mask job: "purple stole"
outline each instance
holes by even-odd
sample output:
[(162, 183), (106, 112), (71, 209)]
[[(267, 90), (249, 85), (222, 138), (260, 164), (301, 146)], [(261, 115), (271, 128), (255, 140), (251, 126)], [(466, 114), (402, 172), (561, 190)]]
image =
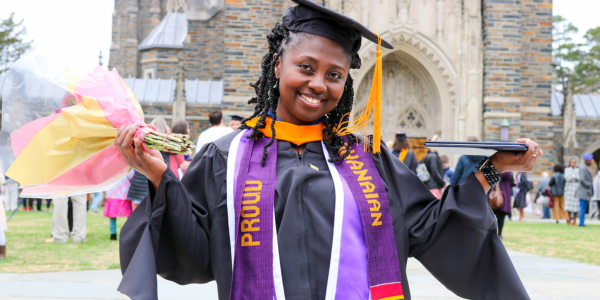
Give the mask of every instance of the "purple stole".
[[(353, 145), (347, 158), (343, 161), (335, 164), (329, 163), (329, 168), (335, 185), (336, 203), (331, 261), (326, 296), (326, 300), (341, 299), (369, 299), (369, 293), (374, 300), (389, 300), (404, 299), (396, 245), (388, 201), (383, 182), (369, 153), (363, 151), (363, 145)], [(268, 155), (264, 167), (260, 166), (264, 146), (270, 138), (246, 139), (251, 130), (245, 130), (236, 137), (230, 147), (228, 162), (227, 187), (228, 191), (227, 206), (233, 270), (230, 299), (285, 299), (282, 280), (273, 210), (276, 183), (277, 143), (267, 148)], [(326, 160), (330, 158), (323, 145)]]

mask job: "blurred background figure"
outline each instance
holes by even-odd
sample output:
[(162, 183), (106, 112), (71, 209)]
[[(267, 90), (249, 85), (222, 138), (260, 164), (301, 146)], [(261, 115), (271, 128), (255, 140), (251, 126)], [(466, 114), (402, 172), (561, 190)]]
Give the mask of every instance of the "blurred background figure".
[[(425, 181), (425, 184), (436, 198), (440, 199), (442, 195), (442, 188), (446, 188), (446, 183), (444, 182), (443, 177), (442, 164), (437, 151), (428, 148), (426, 156), (423, 159), (423, 163), (426, 167), (430, 175), (429, 180)], [(438, 141), (439, 137), (435, 134), (429, 141)]]
[(406, 133), (397, 133), (390, 152), (395, 156), (399, 158), (412, 172), (416, 174), (416, 169), (418, 164), (414, 152), (410, 148), (409, 142), (408, 142)]
[(103, 192), (97, 192), (92, 194), (92, 202), (90, 206), (90, 208), (91, 212), (96, 213), (98, 212), (98, 207), (101, 201), (103, 196)]
[(518, 209), (519, 213), (519, 221), (523, 222), (525, 221), (524, 208), (531, 203), (529, 203), (529, 192), (532, 188), (531, 184), (529, 181), (525, 172), (519, 172), (517, 175), (517, 180), (516, 195), (513, 207)]
[[(176, 154), (170, 153), (169, 158), (170, 156), (170, 165), (175, 167), (172, 168), (173, 172), (177, 175), (180, 180), (185, 173), (190, 163), (190, 159), (189, 154)], [(172, 128), (172, 133), (177, 134), (185, 134), (189, 135), (190, 131), (188, 122), (182, 120), (175, 123)]]
[(10, 178), (3, 175), (4, 179), (5, 195), (5, 209), (8, 211), (14, 211), (18, 209), (19, 201), (19, 193), (18, 189), (19, 183), (14, 180)]
[(131, 180), (129, 190), (126, 198), (132, 201), (132, 210), (135, 210), (140, 203), (145, 199), (149, 192), (148, 179), (145, 175), (135, 170), (134, 171), (134, 175)]
[(127, 197), (130, 186), (130, 182), (134, 175), (134, 170), (132, 170), (120, 181), (110, 189), (106, 191), (106, 200), (104, 206), (104, 217), (110, 218), (109, 219), (110, 240), (117, 240), (117, 217), (129, 217), (132, 211), (132, 203)]
[[(0, 260), (5, 259), (6, 257), (6, 239), (5, 232), (7, 229), (7, 225), (6, 214), (3, 201), (4, 199), (5, 189), (4, 187), (5, 179), (3, 175), (4, 174), (0, 174), (0, 185), (2, 185), (1, 190), (0, 211)], [(4, 172), (1, 169), (0, 172)]]
[(585, 153), (583, 156), (583, 162), (579, 169), (579, 185), (576, 192), (575, 196), (579, 201), (579, 226), (585, 226), (585, 215), (588, 209), (589, 203), (592, 197), (593, 192), (592, 189), (593, 180), (592, 175), (590, 169), (589, 169), (593, 162), (593, 153)]
[(42, 203), (43, 199), (39, 198), (26, 198), (23, 202), (23, 210), (26, 211), (33, 211), (34, 209), (34, 201), (36, 205), (36, 207), (35, 207), (37, 211), (42, 211)]
[(204, 131), (200, 134), (198, 139), (195, 151), (199, 153), (201, 149), (204, 145), (212, 142), (234, 131), (232, 128), (223, 126), (223, 122), (222, 113), (220, 109), (213, 109), (209, 114), (209, 122), (211, 123), (211, 127)]
[(446, 185), (450, 185), (451, 184), (451, 180), (455, 171), (450, 167), (449, 157), (445, 154), (440, 155), (440, 157), (442, 165), (443, 177), (446, 184)]
[[(54, 209), (51, 230), (52, 234), (52, 238), (46, 240), (47, 243), (66, 243), (70, 235), (74, 243), (82, 243), (86, 237), (86, 227), (87, 215), (86, 210), (87, 194), (74, 196), (57, 198), (53, 199), (54, 205)], [(68, 211), (68, 203), (70, 199), (72, 201), (73, 215), (72, 232), (69, 228), (67, 219)]]
[[(544, 172), (543, 171), (542, 176), (543, 179), (539, 181), (538, 188), (538, 190), (536, 194), (536, 200), (541, 196), (542, 196), (544, 191), (548, 188), (548, 184), (550, 180), (549, 178), (549, 174), (548, 172)], [(542, 219), (550, 219), (551, 217), (551, 210), (549, 206), (542, 206)]]
[[(185, 158), (183, 154), (169, 153), (170, 152), (160, 151), (162, 156), (170, 170), (174, 173), (177, 178), (180, 178), (178, 168), (183, 167), (186, 171), (189, 164), (190, 163), (185, 161)], [(173, 133), (170, 128), (162, 117), (157, 117), (150, 123), (156, 126), (159, 132), (167, 134)], [(184, 134), (189, 134), (189, 127), (186, 121), (180, 121), (186, 124), (179, 124), (177, 127), (180, 132)]]
[(577, 167), (577, 160), (574, 158), (569, 161), (569, 166), (565, 169), (565, 173), (564, 173), (566, 181), (564, 199), (565, 197), (565, 210), (569, 215), (569, 220), (568, 224), (574, 226), (579, 212), (579, 199), (577, 199), (575, 195), (578, 187), (579, 187), (579, 170)]
[(171, 132), (169, 127), (166, 121), (163, 117), (156, 117), (151, 121), (151, 125), (154, 125), (157, 129), (158, 132), (166, 134), (170, 134)]
[[(476, 169), (479, 164), (486, 156), (480, 156), (462, 155), (459, 159), (452, 177), (451, 182), (452, 185), (459, 185), (472, 173), (476, 172)], [(479, 142), (478, 138), (474, 136), (469, 136), (467, 139), (468, 142)]]
[(554, 204), (552, 208), (552, 217), (558, 224), (560, 219), (566, 219), (568, 224), (569, 219), (569, 215), (565, 210), (565, 196), (564, 198), (566, 180), (564, 174), (565, 169), (564, 165), (560, 164), (556, 164), (553, 168), (554, 172), (550, 178), (549, 184), (551, 192), (553, 196)]
[(237, 130), (241, 125), (241, 121), (245, 118), (243, 116), (237, 115), (230, 115), (231, 119), (229, 126), (233, 131)]
[(590, 206), (590, 219), (593, 219), (595, 217), (600, 220), (600, 171), (599, 169), (594, 177), (593, 184), (593, 195), (591, 199)]
[(512, 188), (514, 184), (513, 176), (513, 172), (506, 172), (501, 174), (501, 180), (498, 184), (499, 189), (502, 193), (504, 200), (502, 206), (494, 211), (497, 220), (498, 226), (498, 235), (502, 240), (502, 232), (506, 216), (511, 215), (511, 206)]

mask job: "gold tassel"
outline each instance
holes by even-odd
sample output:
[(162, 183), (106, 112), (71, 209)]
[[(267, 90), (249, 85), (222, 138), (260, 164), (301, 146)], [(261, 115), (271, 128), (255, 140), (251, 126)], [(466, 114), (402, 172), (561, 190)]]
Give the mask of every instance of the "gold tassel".
[[(359, 114), (353, 121), (340, 122), (337, 127), (336, 133), (341, 136), (357, 132), (364, 127), (364, 133), (365, 139), (367, 139), (369, 130), (368, 129), (371, 124), (371, 115), (373, 111), (372, 132), (373, 136), (372, 147), (372, 153), (380, 153), (381, 137), (381, 107), (382, 85), (382, 63), (381, 42), (381, 38), (378, 34), (378, 45), (376, 55), (376, 61), (371, 89), (368, 100), (362, 108), (357, 111), (348, 114), (353, 115)], [(368, 140), (365, 143), (365, 152), (369, 146)]]

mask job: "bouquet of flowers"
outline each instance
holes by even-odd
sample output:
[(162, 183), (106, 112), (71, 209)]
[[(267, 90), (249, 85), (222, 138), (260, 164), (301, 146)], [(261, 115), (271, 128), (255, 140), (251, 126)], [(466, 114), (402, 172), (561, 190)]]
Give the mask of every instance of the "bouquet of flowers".
[(194, 148), (187, 135), (166, 135), (159, 132), (151, 125), (145, 124), (143, 111), (132, 91), (119, 76), (117, 70), (107, 71), (99, 66), (88, 74), (65, 68), (57, 67), (41, 56), (31, 55), (16, 61), (6, 75), (2, 89), (2, 129), (0, 133), (0, 160), (4, 166), (11, 166), (5, 174), (24, 187), (21, 197), (49, 198), (60, 197), (103, 191), (111, 187), (123, 178), (130, 170), (113, 144), (118, 128), (133, 124), (138, 124), (137, 138), (145, 135), (145, 147), (175, 153), (185, 153)]

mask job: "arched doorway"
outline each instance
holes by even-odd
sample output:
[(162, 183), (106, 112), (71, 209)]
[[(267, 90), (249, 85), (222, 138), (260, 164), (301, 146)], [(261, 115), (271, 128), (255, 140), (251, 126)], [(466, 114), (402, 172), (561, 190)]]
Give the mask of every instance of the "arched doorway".
[[(394, 49), (388, 49), (382, 48), (383, 62), (383, 80), (382, 103), (383, 107), (382, 134), (385, 141), (393, 139), (395, 132), (404, 131), (409, 132), (409, 137), (428, 137), (438, 133), (443, 141), (460, 140), (464, 139), (466, 123), (459, 123), (460, 105), (457, 101), (458, 89), (458, 74), (455, 67), (444, 51), (436, 44), (419, 32), (414, 32), (404, 28), (399, 28), (392, 31), (384, 32), (381, 36), (393, 45)], [(373, 68), (375, 64), (377, 45), (372, 43), (368, 43), (360, 49), (363, 67), (352, 72), (356, 94), (355, 110), (360, 108), (366, 101), (372, 80)], [(411, 141), (411, 146), (423, 147), (424, 140)], [(481, 105), (475, 107), (475, 111), (480, 111)]]
[[(396, 132), (408, 132), (411, 137), (425, 138), (441, 132), (441, 122), (436, 122), (436, 116), (440, 116), (440, 108), (439, 94), (431, 77), (422, 65), (412, 57), (400, 51), (397, 51), (383, 58), (382, 120), (382, 134), (385, 141), (391, 140)], [(357, 89), (356, 96), (355, 109), (363, 106), (367, 100), (371, 87), (374, 70), (373, 66), (363, 78)]]

